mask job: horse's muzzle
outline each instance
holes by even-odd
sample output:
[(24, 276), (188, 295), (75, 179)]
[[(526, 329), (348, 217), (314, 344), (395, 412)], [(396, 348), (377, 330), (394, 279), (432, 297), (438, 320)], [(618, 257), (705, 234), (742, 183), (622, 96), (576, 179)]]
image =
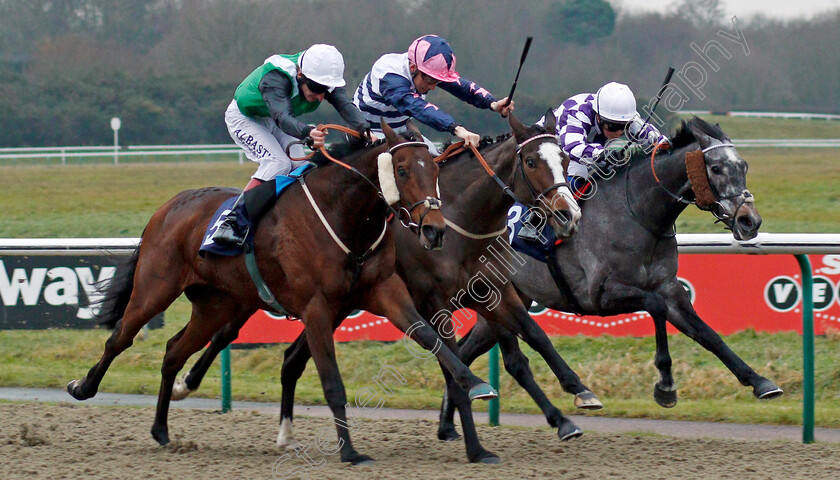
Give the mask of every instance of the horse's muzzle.
[(429, 225), (425, 225), (421, 227), (421, 243), (427, 250), (436, 250), (442, 248), (445, 229)]
[(763, 220), (756, 209), (753, 196), (746, 189), (742, 194), (728, 201), (734, 206), (733, 215), (729, 215), (725, 212), (725, 208), (721, 202), (716, 202), (712, 207), (712, 211), (715, 216), (721, 220), (732, 230), (734, 238), (739, 241), (749, 240), (756, 237)]

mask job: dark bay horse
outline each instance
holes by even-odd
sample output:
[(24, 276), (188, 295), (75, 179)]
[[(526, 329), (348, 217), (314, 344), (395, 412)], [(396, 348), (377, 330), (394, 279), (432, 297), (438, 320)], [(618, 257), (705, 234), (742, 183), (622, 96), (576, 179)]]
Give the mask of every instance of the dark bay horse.
[[(664, 407), (673, 407), (677, 402), (666, 330), (666, 320), (718, 357), (743, 385), (752, 387), (754, 396), (760, 399), (774, 398), (784, 393), (774, 383), (758, 374), (725, 345), (722, 339), (695, 313), (688, 294), (677, 280), (678, 253), (673, 224), (691, 201), (710, 211), (731, 230), (737, 240), (747, 240), (756, 236), (761, 223), (752, 196), (746, 188), (747, 165), (722, 130), (698, 118), (683, 123), (673, 141), (673, 153), (635, 157), (611, 178), (598, 181), (596, 194), (582, 204), (583, 215), (576, 234), (557, 247), (554, 256), (556, 277), (552, 275), (545, 264), (527, 257), (512, 279), (527, 306), (533, 300), (547, 308), (589, 315), (617, 315), (643, 310), (649, 313), (654, 322), (656, 343), (655, 364), (661, 376), (654, 388), (654, 399)], [(517, 343), (515, 339), (503, 337), (483, 318), (462, 340), (460, 356), (468, 365), (498, 341)], [(553, 408), (537, 385), (532, 383), (526, 388), (543, 410)], [(452, 426), (452, 407), (444, 402), (442, 429)], [(707, 181), (688, 179), (687, 169), (704, 173)], [(531, 379), (516, 377), (520, 383)]]
[[(279, 303), (304, 322), (309, 333), (307, 338), (338, 433), (342, 461), (357, 463), (371, 460), (352, 448), (345, 411), (346, 393), (337, 367), (332, 335), (333, 326), (355, 309), (364, 309), (389, 318), (398, 328), (411, 331), (411, 337), (425, 348), (434, 351), (440, 363), (454, 376), (456, 383), (474, 398), (495, 397), (493, 389), (473, 374), (448, 348), (442, 348), (434, 330), (423, 325), (404, 283), (396, 273), (392, 228), (385, 228), (389, 208), (372, 185), (380, 185), (391, 202), (406, 207), (414, 224), (424, 225), (422, 233), (413, 235), (415, 242), (439, 248), (445, 226), (441, 210), (428, 207), (440, 204), (436, 194), (438, 169), (424, 143), (409, 140), (384, 127), (387, 142), (364, 148), (343, 158), (358, 171), (354, 172), (331, 164), (305, 175), (305, 182), (295, 182), (259, 223), (254, 240), (258, 268)], [(70, 382), (66, 390), (79, 401), (95, 396), (102, 377), (115, 357), (131, 345), (140, 328), (184, 292), (193, 306), (192, 316), (186, 326), (167, 343), (157, 409), (152, 435), (162, 445), (169, 443), (167, 416), (174, 379), (188, 358), (206, 344), (216, 332), (229, 322), (240, 327), (256, 310), (271, 308), (261, 300), (241, 257), (198, 256), (208, 221), (222, 202), (238, 193), (231, 189), (209, 188), (180, 192), (154, 214), (143, 233), (141, 244), (133, 259), (133, 269), (124, 284), (112, 283), (109, 294), (110, 304), (105, 305), (106, 320), (117, 327), (107, 342), (102, 357), (83, 379)], [(354, 256), (338, 247), (341, 239)], [(427, 209), (410, 209), (410, 205), (425, 204)], [(331, 238), (327, 225), (336, 235)]]
[[(592, 402), (588, 395), (594, 397), (569, 368), (552, 346), (548, 338), (529, 315), (508, 278), (514, 267), (505, 238), (507, 212), (516, 197), (545, 211), (557, 237), (566, 237), (572, 234), (580, 217), (580, 211), (565, 181), (565, 166), (555, 139), (554, 121), (547, 121), (548, 131), (538, 127), (524, 127), (512, 114), (509, 120), (513, 135), (504, 141), (486, 144), (479, 148), (491, 170), (487, 172), (476, 158), (468, 158), (470, 153), (463, 153), (442, 162), (440, 178), (444, 214), (451, 229), (442, 250), (430, 252), (418, 247), (407, 231), (395, 231), (398, 273), (405, 280), (418, 311), (435, 326), (448, 347), (457, 350), (452, 312), (463, 307), (481, 312), (496, 328), (504, 330), (510, 336), (519, 335), (544, 356), (558, 374), (568, 375), (562, 383), (575, 385), (567, 391), (579, 395), (583, 402)], [(308, 327), (286, 352), (281, 377), (283, 387), (280, 431), (277, 444), (286, 446), (295, 444), (291, 431), (295, 386), (309, 358)], [(475, 431), (470, 404), (444, 369), (447, 385), (447, 396), (457, 405), (462, 422), (468, 459), (472, 462), (496, 463), (500, 458), (482, 447)], [(184, 381), (189, 389), (196, 388), (212, 357), (225, 345), (211, 345)], [(549, 421), (563, 439), (577, 437), (582, 431), (555, 408)], [(530, 373), (527, 360), (519, 351), (513, 353), (504, 348), (506, 367)], [(510, 188), (512, 195), (507, 195), (491, 176), (491, 171)], [(458, 434), (453, 430), (438, 432), (441, 439), (456, 439)]]

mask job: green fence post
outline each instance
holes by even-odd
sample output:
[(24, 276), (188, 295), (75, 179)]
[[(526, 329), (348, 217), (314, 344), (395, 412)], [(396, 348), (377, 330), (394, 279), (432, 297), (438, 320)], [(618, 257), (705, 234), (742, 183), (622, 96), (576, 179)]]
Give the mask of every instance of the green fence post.
[[(499, 387), (499, 350), (498, 343), (492, 347), (489, 353), (489, 383), (498, 393)], [(489, 416), (489, 424), (492, 426), (499, 426), (499, 413), (500, 405), (498, 397), (493, 399), (489, 400), (488, 410)]]
[(810, 262), (806, 254), (795, 254), (801, 268), (802, 278), (803, 301), (802, 305), (803, 315), (803, 415), (803, 443), (811, 443), (815, 442), (814, 433), (815, 384), (814, 377), (814, 330), (812, 294), (813, 290), (813, 282)]
[(221, 385), (222, 407), (222, 412), (225, 413), (231, 411), (231, 377), (230, 354), (230, 348), (229, 346), (221, 351)]

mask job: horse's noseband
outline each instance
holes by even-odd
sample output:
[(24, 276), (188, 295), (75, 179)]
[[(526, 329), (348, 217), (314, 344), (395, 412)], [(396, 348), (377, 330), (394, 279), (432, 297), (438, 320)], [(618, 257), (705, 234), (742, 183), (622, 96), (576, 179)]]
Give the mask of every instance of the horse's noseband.
[[(422, 234), (422, 229), (425, 217), (429, 213), (433, 210), (438, 210), (442, 207), (442, 202), (439, 197), (440, 195), (438, 187), (437, 197), (428, 196), (424, 199), (407, 206), (402, 205), (398, 208), (400, 213), (399, 218), (400, 223), (406, 228), (416, 231), (418, 236)], [(422, 146), (428, 149), (429, 147), (425, 142), (419, 141), (410, 141), (395, 145), (388, 150), (392, 154), (396, 151), (404, 147), (413, 146), (418, 147)], [(411, 215), (413, 210), (421, 205), (426, 209), (421, 213), (419, 223), (411, 221)], [(405, 214), (406, 219), (403, 219), (403, 211)], [(402, 203), (402, 198), (399, 202)]]

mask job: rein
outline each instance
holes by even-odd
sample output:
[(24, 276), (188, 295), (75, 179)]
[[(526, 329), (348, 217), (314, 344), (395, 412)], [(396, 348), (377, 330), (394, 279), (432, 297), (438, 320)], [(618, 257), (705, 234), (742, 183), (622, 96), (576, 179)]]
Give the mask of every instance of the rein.
[[(736, 214), (744, 204), (754, 201), (751, 193), (747, 190), (740, 193), (724, 197), (720, 196), (709, 183), (705, 170), (705, 153), (720, 148), (736, 148), (733, 143), (719, 143), (696, 151), (687, 153), (684, 161), (686, 165), (690, 187), (695, 196), (695, 201), (688, 200), (675, 194), (666, 188), (658, 177), (655, 170), (655, 156), (662, 144), (656, 145), (651, 155), (650, 168), (657, 185), (671, 197), (677, 201), (686, 205), (695, 204), (701, 210), (710, 211), (716, 217), (718, 222), (726, 220), (729, 216), (722, 212), (721, 201), (741, 197), (741, 201), (735, 210)], [(697, 156), (693, 160), (688, 157), (693, 154)], [(631, 213), (638, 219), (637, 215), (631, 209)], [(629, 207), (629, 195), (627, 199)]]
[[(329, 161), (353, 172), (362, 178), (373, 187), (380, 199), (384, 201), (391, 215), (399, 218), (402, 225), (416, 232), (419, 237), (422, 233), (423, 218), (432, 210), (440, 209), (441, 203), (440, 198), (429, 197), (407, 206), (402, 205), (402, 199), (397, 199), (400, 203), (399, 211), (394, 208), (377, 185), (356, 168), (332, 156), (325, 147), (321, 146), (318, 151)], [(354, 130), (338, 124), (319, 124), (316, 128), (325, 132), (336, 130), (361, 139), (360, 134)], [(387, 153), (392, 155), (398, 150), (405, 147), (429, 147), (425, 142), (417, 141), (408, 141), (392, 146)], [(420, 223), (411, 222), (411, 212), (417, 207), (422, 205), (427, 208), (420, 217)], [(310, 159), (316, 152), (312, 152), (307, 156), (299, 158), (292, 158), (293, 161), (301, 161)], [(401, 210), (407, 213), (408, 221), (402, 221)]]
[[(530, 182), (525, 173), (521, 156), (521, 151), (524, 146), (534, 141), (545, 138), (556, 139), (555, 135), (547, 133), (541, 133), (528, 138), (521, 143), (517, 144), (516, 154), (519, 159), (516, 168), (516, 173), (520, 173), (536, 203), (549, 192), (568, 185), (567, 181), (555, 184), (538, 193)], [(469, 150), (474, 154), (485, 171), (499, 186), (503, 192), (516, 202), (521, 203), (531, 209), (538, 209), (535, 205), (516, 196), (512, 188), (503, 181), (490, 166), (478, 149), (470, 144)], [(445, 219), (447, 225), (460, 234), (472, 239), (484, 239), (498, 236), (506, 232), (506, 227), (498, 231), (487, 234), (474, 234)], [(440, 163), (467, 150), (464, 140), (448, 146), (443, 153), (434, 159), (435, 163)]]

